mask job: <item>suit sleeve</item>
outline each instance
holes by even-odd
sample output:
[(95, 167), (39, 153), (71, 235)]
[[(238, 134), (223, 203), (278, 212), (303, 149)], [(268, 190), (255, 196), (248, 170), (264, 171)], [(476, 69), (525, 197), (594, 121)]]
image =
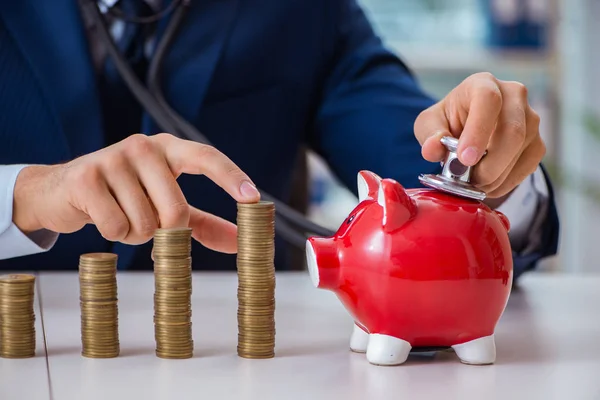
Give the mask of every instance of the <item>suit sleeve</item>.
[(2, 193), (0, 196), (0, 259), (6, 259), (35, 254), (47, 251), (52, 248), (58, 238), (58, 234), (44, 230), (25, 235), (12, 221), (13, 211), (13, 196), (15, 183), (19, 174), (26, 165), (0, 165), (0, 188), (2, 188)]
[[(341, 0), (334, 3), (338, 5), (335, 21), (336, 32), (334, 48), (334, 59), (324, 84), (323, 96), (316, 117), (315, 127), (309, 139), (310, 146), (327, 161), (332, 170), (344, 185), (357, 194), (356, 175), (362, 169), (370, 170), (383, 177), (395, 179), (407, 188), (422, 187), (417, 176), (422, 173), (434, 173), (440, 170), (439, 164), (427, 162), (421, 155), (421, 147), (414, 135), (413, 126), (417, 115), (437, 101), (425, 93), (407, 67), (399, 58), (384, 47), (380, 39), (374, 32), (363, 11), (355, 0)], [(556, 254), (558, 235), (558, 220), (550, 183), (548, 176), (543, 173), (550, 193), (543, 207), (541, 201), (528, 218), (536, 223), (524, 235), (529, 239), (519, 250), (513, 252), (516, 278), (526, 270), (532, 269), (541, 258)]]
[(428, 162), (421, 157), (421, 148), (413, 133), (414, 121), (421, 111), (434, 104), (435, 100), (425, 94), (402, 61), (386, 49), (373, 31), (361, 8), (352, 0), (339, 0), (334, 2), (338, 6), (335, 23), (336, 35), (333, 53), (334, 59), (324, 84), (323, 97), (316, 119), (316, 124), (310, 144), (329, 164), (333, 171), (348, 188), (356, 193), (356, 173), (362, 169), (370, 170), (384, 177), (393, 178), (406, 187), (419, 187), (418, 174), (439, 171), (439, 164)]

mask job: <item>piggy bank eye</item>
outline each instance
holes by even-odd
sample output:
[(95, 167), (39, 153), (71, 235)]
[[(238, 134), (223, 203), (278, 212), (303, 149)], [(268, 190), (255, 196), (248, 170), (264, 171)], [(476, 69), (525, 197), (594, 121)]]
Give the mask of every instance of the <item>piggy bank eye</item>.
[(346, 223), (349, 224), (354, 220), (355, 216), (356, 215), (354, 215), (350, 216), (347, 220)]

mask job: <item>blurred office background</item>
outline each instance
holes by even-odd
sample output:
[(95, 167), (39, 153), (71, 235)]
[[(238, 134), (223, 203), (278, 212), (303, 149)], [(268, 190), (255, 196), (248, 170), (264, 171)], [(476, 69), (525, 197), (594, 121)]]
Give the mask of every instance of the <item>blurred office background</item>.
[[(553, 175), (562, 226), (559, 256), (549, 259), (540, 266), (542, 270), (581, 273), (600, 271), (600, 0), (360, 0), (367, 14), (388, 46), (399, 54), (418, 76), (422, 86), (439, 99), (468, 76), (476, 72), (489, 71), (500, 79), (521, 81), (528, 86), (531, 105), (542, 116), (541, 130), (548, 149), (545, 162)], [(335, 230), (358, 201), (338, 184), (318, 157), (309, 154), (309, 170), (312, 194), (309, 212), (310, 218)]]

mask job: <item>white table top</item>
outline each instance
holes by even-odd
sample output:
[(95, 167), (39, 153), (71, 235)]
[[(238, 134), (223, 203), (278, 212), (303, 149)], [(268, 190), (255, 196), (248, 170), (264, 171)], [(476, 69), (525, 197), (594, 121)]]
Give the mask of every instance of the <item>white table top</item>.
[[(47, 339), (49, 368), (53, 400), (188, 399), (391, 399), (396, 398), (419, 399), (596, 399), (600, 398), (600, 276), (529, 275), (522, 281), (521, 290), (513, 292), (505, 313), (496, 330), (497, 362), (490, 366), (470, 366), (461, 364), (454, 353), (439, 353), (434, 357), (412, 355), (405, 365), (393, 367), (370, 366), (363, 354), (352, 353), (347, 349), (352, 322), (334, 294), (313, 288), (306, 274), (280, 274), (277, 279), (276, 358), (267, 360), (247, 360), (237, 357), (236, 274), (198, 273), (194, 275), (193, 318), (195, 357), (187, 360), (164, 360), (154, 356), (153, 305), (153, 276), (149, 273), (120, 273), (118, 279), (121, 347), (123, 355), (114, 359), (87, 359), (81, 356), (77, 275), (73, 273), (45, 273), (40, 276), (44, 322)], [(0, 361), (0, 378), (3, 383), (8, 373), (17, 382), (31, 383), (28, 394), (19, 399), (47, 399), (47, 386), (42, 356), (28, 361), (31, 369), (10, 359)], [(15, 398), (16, 383), (0, 385), (0, 400)]]

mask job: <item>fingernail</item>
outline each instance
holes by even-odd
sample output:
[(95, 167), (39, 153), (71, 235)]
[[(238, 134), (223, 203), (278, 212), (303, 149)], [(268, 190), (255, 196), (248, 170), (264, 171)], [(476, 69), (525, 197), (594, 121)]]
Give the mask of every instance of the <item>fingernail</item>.
[(447, 136), (450, 134), (446, 131), (437, 131), (433, 136), (435, 139), (440, 140), (441, 140), (442, 137)]
[(438, 131), (428, 138), (427, 138), (423, 144), (427, 143), (429, 141), (434, 141), (438, 142), (440, 141), (442, 137), (447, 136), (446, 132), (442, 131)]
[(470, 166), (474, 165), (477, 161), (478, 157), (478, 153), (476, 149), (473, 147), (468, 147), (461, 153), (462, 162), (467, 165)]
[(254, 199), (260, 196), (260, 195), (257, 189), (252, 183), (248, 181), (244, 181), (241, 185), (240, 187), (240, 191), (243, 197), (244, 197), (248, 199)]

